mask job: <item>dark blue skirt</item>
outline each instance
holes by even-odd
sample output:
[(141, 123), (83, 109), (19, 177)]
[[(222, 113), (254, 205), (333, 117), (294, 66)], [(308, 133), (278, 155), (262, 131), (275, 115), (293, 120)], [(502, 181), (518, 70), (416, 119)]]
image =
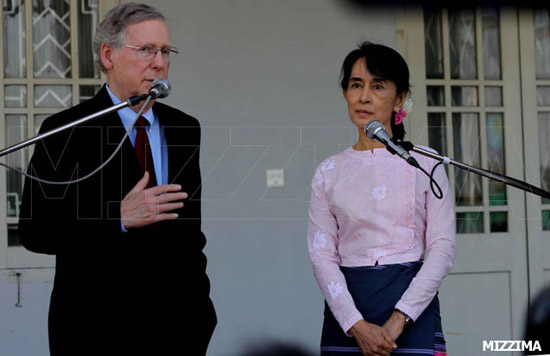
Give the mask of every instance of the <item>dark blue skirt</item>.
[[(395, 306), (408, 287), (422, 265), (421, 261), (416, 262), (368, 267), (340, 267), (345, 277), (348, 289), (358, 309), (366, 321), (381, 326), (388, 320)], [(398, 347), (392, 351), (392, 355), (425, 355), (446, 356), (446, 351), (444, 335), (442, 331), (438, 297), (436, 295), (430, 304), (414, 323), (405, 326), (404, 331), (396, 341)], [(321, 355), (361, 355), (361, 350), (353, 337), (348, 337), (337, 322), (326, 302), (321, 342)]]

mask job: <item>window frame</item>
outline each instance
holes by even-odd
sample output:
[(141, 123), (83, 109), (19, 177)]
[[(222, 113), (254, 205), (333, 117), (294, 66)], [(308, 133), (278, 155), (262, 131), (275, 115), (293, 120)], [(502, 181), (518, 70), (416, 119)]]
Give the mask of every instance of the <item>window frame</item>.
[[(100, 73), (100, 78), (80, 78), (79, 68), (78, 11), (78, 0), (69, 0), (70, 11), (71, 69), (71, 78), (35, 78), (33, 64), (33, 27), (32, 10), (33, 0), (26, 0), (24, 4), (25, 18), (25, 42), (26, 78), (4, 78), (4, 67), (3, 44), (0, 48), (1, 53), (0, 58), (0, 77), (2, 81), (0, 88), (0, 97), (5, 98), (5, 85), (26, 85), (26, 107), (5, 107), (5, 99), (2, 103), (3, 110), (0, 114), (0, 147), (6, 147), (6, 115), (25, 115), (27, 119), (27, 138), (35, 136), (34, 119), (36, 115), (52, 115), (67, 108), (39, 107), (34, 107), (34, 90), (36, 85), (56, 85), (71, 86), (71, 100), (70, 107), (80, 103), (80, 86), (101, 86), (105, 81), (105, 73)], [(52, 274), (44, 273), (42, 269), (52, 269), (56, 266), (54, 256), (33, 253), (20, 246), (8, 246), (8, 226), (18, 224), (18, 217), (7, 217), (7, 169), (0, 169), (0, 181), (4, 182), (0, 187), (0, 196), (4, 202), (0, 207), (0, 270), (35, 269), (37, 276), (52, 276)], [(104, 18), (106, 12), (121, 2), (120, 0), (98, 0), (98, 21)], [(27, 150), (27, 164), (32, 156), (33, 145), (23, 149)], [(2, 9), (0, 13), (0, 29), (4, 26)], [(10, 276), (4, 273), (0, 276)], [(3, 35), (1, 41), (5, 41)]]

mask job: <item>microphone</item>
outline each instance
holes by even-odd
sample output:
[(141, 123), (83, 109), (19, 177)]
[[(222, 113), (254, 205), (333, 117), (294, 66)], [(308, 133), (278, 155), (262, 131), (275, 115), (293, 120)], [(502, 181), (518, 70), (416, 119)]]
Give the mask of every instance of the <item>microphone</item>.
[(148, 95), (153, 99), (161, 98), (165, 98), (169, 95), (171, 91), (171, 87), (169, 82), (167, 79), (159, 78), (152, 82), (152, 84)]
[(393, 154), (397, 154), (406, 161), (413, 166), (420, 169), (418, 162), (402, 147), (396, 144), (392, 141), (383, 124), (376, 120), (372, 120), (374, 121), (369, 122), (364, 129), (366, 134), (368, 138), (377, 140), (386, 146), (387, 150)]

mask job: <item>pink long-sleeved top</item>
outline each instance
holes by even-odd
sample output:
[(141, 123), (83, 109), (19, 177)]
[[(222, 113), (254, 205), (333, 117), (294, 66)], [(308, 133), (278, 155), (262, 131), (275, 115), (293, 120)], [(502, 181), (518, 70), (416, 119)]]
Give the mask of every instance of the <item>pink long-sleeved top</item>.
[[(312, 183), (307, 241), (315, 277), (327, 303), (343, 330), (347, 332), (355, 323), (363, 318), (355, 306), (339, 266), (352, 267), (392, 264), (415, 261), (425, 258), (421, 268), (395, 307), (406, 313), (414, 320), (418, 318), (434, 297), (444, 278), (452, 268), (456, 252), (455, 241), (455, 225), (452, 196), (444, 167), (436, 168), (434, 178), (440, 185), (444, 195), (442, 200), (437, 199), (431, 191), (428, 177), (419, 170), (409, 165), (400, 157), (392, 155), (384, 148), (357, 152), (352, 147), (325, 160), (317, 167)], [(432, 159), (411, 153), (428, 173), (437, 162)]]

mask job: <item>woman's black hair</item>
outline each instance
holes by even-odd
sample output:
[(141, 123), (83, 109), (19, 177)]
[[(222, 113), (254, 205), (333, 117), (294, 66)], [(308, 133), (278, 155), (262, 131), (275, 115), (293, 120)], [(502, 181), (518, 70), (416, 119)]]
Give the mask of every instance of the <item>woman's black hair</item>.
[[(395, 82), (397, 94), (409, 93), (409, 69), (404, 59), (398, 52), (391, 48), (383, 45), (366, 41), (360, 44), (357, 49), (350, 52), (344, 60), (341, 70), (341, 80), (340, 85), (343, 90), (347, 90), (353, 66), (358, 59), (365, 58), (368, 72), (375, 76)], [(392, 131), (394, 138), (403, 140), (405, 132), (403, 123), (396, 125), (392, 116), (391, 125)]]

